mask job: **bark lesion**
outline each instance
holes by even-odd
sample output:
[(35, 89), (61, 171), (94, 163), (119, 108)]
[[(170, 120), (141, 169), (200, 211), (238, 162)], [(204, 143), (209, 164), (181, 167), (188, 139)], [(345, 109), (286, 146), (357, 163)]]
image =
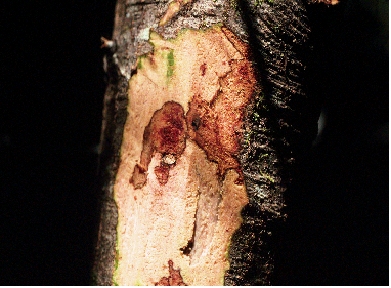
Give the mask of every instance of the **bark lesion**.
[(162, 160), (160, 165), (155, 167), (154, 171), (161, 186), (163, 186), (167, 183), (169, 175), (169, 171), (183, 152), (185, 148), (186, 128), (183, 107), (174, 101), (167, 101), (160, 110), (156, 111), (144, 131), (143, 140), (143, 148), (140, 157), (140, 163), (136, 164), (130, 181), (136, 189), (140, 189), (145, 186), (147, 179), (147, 171), (150, 162), (155, 153), (160, 153), (162, 156)]
[(173, 261), (170, 259), (168, 262), (169, 277), (162, 277), (159, 281), (155, 283), (155, 286), (186, 286), (188, 285), (184, 282), (179, 269), (177, 270), (173, 268)]

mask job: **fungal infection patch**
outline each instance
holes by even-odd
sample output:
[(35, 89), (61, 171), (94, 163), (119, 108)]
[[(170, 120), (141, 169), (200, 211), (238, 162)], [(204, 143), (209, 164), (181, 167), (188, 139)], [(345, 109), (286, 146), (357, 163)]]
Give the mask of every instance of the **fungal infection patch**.
[(162, 108), (155, 112), (148, 125), (144, 130), (143, 141), (143, 150), (142, 150), (139, 163), (135, 166), (133, 174), (130, 180), (136, 190), (144, 187), (146, 180), (146, 171), (151, 159), (155, 153), (160, 153), (161, 155), (165, 155), (160, 165), (155, 167), (155, 174), (161, 185), (164, 185), (167, 181), (170, 168), (175, 163), (177, 158), (181, 155), (185, 147), (186, 127), (183, 108), (178, 103), (171, 101), (169, 101), (164, 104)]

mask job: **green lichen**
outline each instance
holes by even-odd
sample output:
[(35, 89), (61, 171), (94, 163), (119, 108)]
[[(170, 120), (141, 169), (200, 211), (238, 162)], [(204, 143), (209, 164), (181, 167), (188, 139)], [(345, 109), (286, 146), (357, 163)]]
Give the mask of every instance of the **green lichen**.
[(145, 284), (140, 280), (136, 280), (136, 283), (135, 281), (134, 286), (145, 286)]
[[(116, 271), (118, 270), (119, 264), (119, 248), (118, 250), (119, 244), (119, 238), (118, 231), (117, 229), (116, 237), (115, 250), (114, 267), (114, 271), (112, 281), (114, 286), (119, 286), (115, 279), (116, 277)], [(118, 226), (118, 223), (117, 224)]]
[(230, 0), (229, 2), (231, 7), (236, 11), (237, 9), (238, 11), (238, 5), (237, 0)]
[(116, 249), (115, 262), (115, 270), (117, 270), (119, 265), (119, 253), (118, 249)]
[(252, 131), (248, 132), (246, 131), (244, 134), (244, 143), (247, 148), (250, 144), (251, 139), (252, 140), (253, 133)]
[(173, 49), (170, 49), (170, 51), (167, 55), (168, 64), (167, 71), (167, 77), (171, 77), (173, 75), (174, 71), (174, 53)]
[(275, 181), (275, 179), (271, 176), (261, 171), (259, 171), (260, 173), (260, 177), (261, 177), (271, 182), (272, 183), (276, 182)]
[(252, 118), (254, 122), (259, 122), (260, 118), (260, 116), (258, 112), (254, 112), (252, 115)]
[(143, 67), (143, 63), (145, 59), (147, 56), (148, 55), (142, 55), (138, 57), (137, 62), (137, 69), (142, 69)]

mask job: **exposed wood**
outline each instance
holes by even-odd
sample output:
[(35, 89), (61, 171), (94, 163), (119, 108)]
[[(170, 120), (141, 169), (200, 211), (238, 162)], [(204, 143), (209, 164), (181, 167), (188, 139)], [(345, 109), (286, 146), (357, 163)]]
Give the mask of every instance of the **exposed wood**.
[(154, 47), (154, 51), (138, 59), (136, 74), (130, 79), (129, 90), (128, 119), (125, 125), (121, 153), (121, 160), (114, 190), (119, 215), (117, 247), (118, 265), (114, 274), (114, 281), (122, 285), (153, 285), (166, 275), (166, 263), (171, 260), (180, 270), (185, 284), (192, 285), (222, 285), (225, 271), (229, 268), (227, 256), (231, 235), (241, 224), (240, 212), (248, 201), (239, 164), (235, 157), (239, 152), (244, 112), (255, 90), (256, 80), (247, 53), (247, 47), (225, 28), (216, 27), (203, 31), (186, 30), (177, 38), (168, 42), (155, 33), (150, 34), (150, 40)]

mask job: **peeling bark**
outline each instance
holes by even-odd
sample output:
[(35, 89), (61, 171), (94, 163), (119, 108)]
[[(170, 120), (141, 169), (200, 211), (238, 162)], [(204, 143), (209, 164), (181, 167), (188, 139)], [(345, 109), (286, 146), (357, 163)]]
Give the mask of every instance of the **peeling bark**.
[[(137, 70), (129, 81), (128, 117), (125, 125), (121, 150), (121, 160), (114, 187), (114, 197), (118, 207), (119, 221), (117, 228), (117, 254), (120, 260), (114, 274), (115, 283), (134, 285), (138, 283), (152, 285), (166, 274), (164, 265), (170, 259), (179, 266), (185, 283), (192, 285), (223, 285), (224, 273), (229, 266), (226, 256), (232, 233), (239, 227), (241, 222), (240, 211), (248, 201), (243, 184), (238, 181), (241, 171), (240, 164), (235, 158), (239, 152), (244, 112), (255, 90), (256, 81), (251, 64), (247, 57), (248, 48), (224, 28), (215, 27), (202, 31), (186, 30), (173, 40), (165, 40), (155, 33), (151, 33), (150, 40), (154, 47), (153, 52), (138, 58)], [(183, 251), (190, 241), (193, 245), (188, 255)]]

